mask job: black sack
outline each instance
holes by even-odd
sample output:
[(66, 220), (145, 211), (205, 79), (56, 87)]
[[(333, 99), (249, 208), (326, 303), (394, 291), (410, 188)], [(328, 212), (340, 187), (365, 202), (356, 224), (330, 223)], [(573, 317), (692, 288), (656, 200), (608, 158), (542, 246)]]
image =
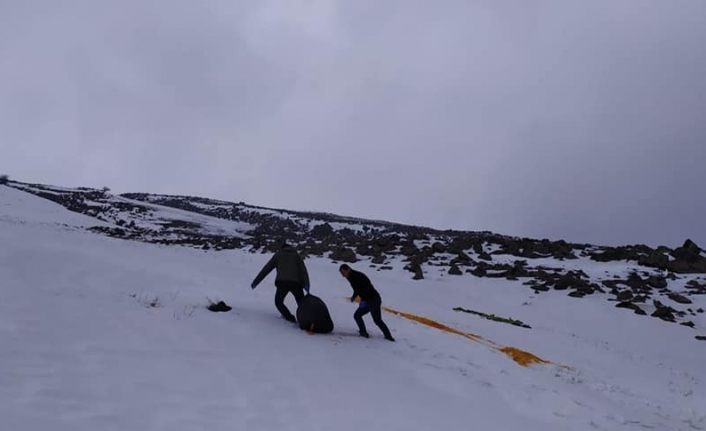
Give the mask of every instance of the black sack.
[(334, 325), (328, 310), (324, 302), (318, 297), (309, 294), (299, 303), (296, 315), (298, 324), (301, 329), (316, 333), (329, 333), (333, 331)]
[(207, 307), (210, 311), (215, 312), (227, 312), (229, 311), (233, 308), (229, 306), (223, 301), (221, 301), (217, 303), (212, 303)]

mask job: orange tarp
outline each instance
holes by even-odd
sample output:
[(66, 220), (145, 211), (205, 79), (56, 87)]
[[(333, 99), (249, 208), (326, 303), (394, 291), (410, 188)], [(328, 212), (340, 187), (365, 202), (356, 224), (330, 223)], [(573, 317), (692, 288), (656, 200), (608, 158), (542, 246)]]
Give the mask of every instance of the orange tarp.
[(504, 354), (520, 365), (525, 367), (537, 364), (554, 364), (551, 362), (543, 359), (533, 354), (514, 347), (506, 346), (501, 346), (476, 334), (462, 331), (439, 322), (426, 317), (393, 309), (389, 307), (382, 307), (387, 312), (441, 331), (461, 336), (471, 341), (483, 344), (487, 347)]

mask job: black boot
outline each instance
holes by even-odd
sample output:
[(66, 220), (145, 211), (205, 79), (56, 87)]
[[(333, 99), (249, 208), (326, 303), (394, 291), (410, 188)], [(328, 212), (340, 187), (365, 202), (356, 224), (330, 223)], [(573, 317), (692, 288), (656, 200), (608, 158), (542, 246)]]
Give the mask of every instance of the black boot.
[(369, 334), (365, 331), (359, 331), (359, 335), (362, 337), (367, 338), (369, 338)]

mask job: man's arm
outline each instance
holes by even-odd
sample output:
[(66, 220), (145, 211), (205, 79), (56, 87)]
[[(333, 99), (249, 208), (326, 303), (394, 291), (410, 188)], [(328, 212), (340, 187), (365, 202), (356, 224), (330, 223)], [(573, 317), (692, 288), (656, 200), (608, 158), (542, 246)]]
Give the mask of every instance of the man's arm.
[(276, 253), (262, 269), (255, 279), (252, 282), (251, 286), (252, 290), (276, 267)]

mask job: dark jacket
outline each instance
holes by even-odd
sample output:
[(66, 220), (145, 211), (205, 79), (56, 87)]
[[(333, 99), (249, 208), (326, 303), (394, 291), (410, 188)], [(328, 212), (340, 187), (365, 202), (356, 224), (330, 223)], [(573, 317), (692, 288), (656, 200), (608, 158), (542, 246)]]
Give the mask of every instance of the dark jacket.
[(380, 294), (376, 290), (367, 276), (361, 272), (351, 269), (349, 274), (348, 279), (354, 292), (352, 299), (358, 296), (364, 301), (369, 302), (381, 302)]
[(309, 290), (309, 279), (307, 270), (303, 261), (295, 249), (289, 247), (285, 247), (274, 255), (262, 269), (253, 282), (251, 287), (254, 288), (275, 268), (277, 273), (276, 281), (283, 282), (297, 282), (304, 290)]
[(296, 315), (297, 321), (301, 329), (316, 333), (329, 333), (333, 331), (334, 325), (329, 312), (324, 302), (319, 298), (313, 295), (308, 295), (299, 303)]

